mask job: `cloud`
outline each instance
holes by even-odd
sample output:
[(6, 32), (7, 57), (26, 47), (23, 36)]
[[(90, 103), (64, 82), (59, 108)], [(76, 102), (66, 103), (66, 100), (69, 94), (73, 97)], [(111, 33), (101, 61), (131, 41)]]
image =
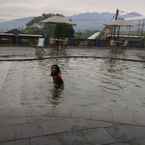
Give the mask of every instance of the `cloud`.
[(0, 19), (9, 19), (21, 17), (31, 16), (35, 16), (40, 15), (45, 12), (55, 12), (62, 13), (65, 15), (70, 15), (88, 11), (90, 12), (95, 11), (100, 12), (105, 11), (109, 11), (114, 12), (116, 8), (118, 8), (129, 11), (136, 11), (141, 12), (145, 14), (144, 5), (145, 5), (145, 1), (143, 0), (100, 0), (102, 1), (98, 0), (39, 0), (41, 1), (33, 0), (0, 0), (0, 11), (1, 9), (0, 15)]

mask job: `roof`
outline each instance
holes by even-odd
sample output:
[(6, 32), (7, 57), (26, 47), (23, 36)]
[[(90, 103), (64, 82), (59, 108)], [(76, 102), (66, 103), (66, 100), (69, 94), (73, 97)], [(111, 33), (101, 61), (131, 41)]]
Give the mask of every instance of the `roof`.
[(43, 23), (60, 23), (72, 25), (75, 25), (72, 21), (65, 17), (61, 16), (54, 16), (50, 17), (40, 22)]
[[(126, 38), (144, 38), (144, 36), (134, 35), (119, 35), (119, 37)], [(114, 35), (112, 36), (116, 36), (118, 35)], [(108, 34), (108, 36), (109, 36), (109, 35)]]
[(122, 20), (114, 20), (116, 21), (112, 21), (109, 25), (108, 23), (107, 26), (124, 26), (125, 27), (130, 26), (132, 25), (127, 22), (128, 21)]
[(20, 34), (17, 36), (28, 37), (42, 37), (42, 35), (38, 35), (28, 34)]
[[(42, 35), (38, 35), (28, 34), (18, 34), (17, 36), (26, 37), (42, 37)], [(16, 35), (17, 34), (9, 33), (0, 33), (0, 36), (16, 36)]]
[(128, 21), (139, 20), (145, 20), (145, 16), (141, 16), (137, 17), (127, 18), (124, 19)]
[(15, 34), (11, 33), (0, 33), (1, 36), (15, 36)]
[(99, 37), (99, 36), (101, 32), (97, 32), (95, 33), (89, 37), (87, 38), (90, 40), (94, 40)]

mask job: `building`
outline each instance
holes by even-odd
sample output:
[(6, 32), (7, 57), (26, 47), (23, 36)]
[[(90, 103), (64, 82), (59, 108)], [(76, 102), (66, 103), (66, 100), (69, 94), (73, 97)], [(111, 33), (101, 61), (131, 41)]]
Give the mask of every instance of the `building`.
[(0, 33), (0, 43), (1, 47), (3, 45), (7, 45), (7, 46), (11, 45), (16, 46), (37, 46), (38, 42), (38, 39), (42, 37), (42, 35), (38, 35), (22, 34), (6, 33)]
[(106, 24), (104, 29), (103, 32), (103, 37), (107, 42), (108, 40), (108, 45), (112, 46), (116, 46), (133, 47), (144, 47), (145, 40), (144, 35), (144, 20), (142, 20), (142, 24), (141, 22), (139, 26), (138, 23), (138, 21), (130, 20), (115, 20), (110, 23), (111, 24)]

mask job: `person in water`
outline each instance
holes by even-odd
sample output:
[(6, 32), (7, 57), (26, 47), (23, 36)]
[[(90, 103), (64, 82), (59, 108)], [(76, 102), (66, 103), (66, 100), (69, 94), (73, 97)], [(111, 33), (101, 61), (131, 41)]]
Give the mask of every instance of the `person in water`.
[(51, 68), (51, 75), (53, 79), (54, 86), (57, 88), (59, 88), (63, 87), (63, 83), (64, 85), (63, 80), (61, 75), (61, 71), (58, 65), (54, 64), (56, 65), (52, 65)]

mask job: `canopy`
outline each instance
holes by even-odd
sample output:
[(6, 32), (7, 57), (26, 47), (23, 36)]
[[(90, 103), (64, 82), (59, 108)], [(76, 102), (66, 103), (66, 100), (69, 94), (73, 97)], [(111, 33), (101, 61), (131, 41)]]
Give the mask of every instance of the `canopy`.
[(43, 23), (54, 23), (55, 24), (60, 23), (65, 24), (74, 25), (76, 24), (72, 23), (72, 21), (65, 17), (61, 16), (54, 16), (50, 17), (40, 22)]
[(101, 32), (97, 32), (95, 33), (89, 37), (88, 36), (88, 40), (94, 40), (98, 38), (100, 36)]
[(118, 26), (127, 27), (131, 26), (127, 21), (123, 20), (116, 20), (114, 21), (113, 21), (109, 24), (105, 25), (108, 26)]

